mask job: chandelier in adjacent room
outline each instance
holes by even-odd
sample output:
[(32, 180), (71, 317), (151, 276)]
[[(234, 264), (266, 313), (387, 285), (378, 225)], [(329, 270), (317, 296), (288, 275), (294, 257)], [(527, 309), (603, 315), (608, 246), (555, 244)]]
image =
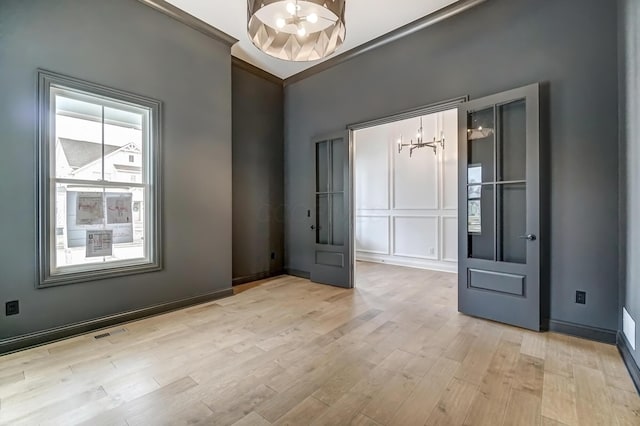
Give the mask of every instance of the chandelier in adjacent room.
[(428, 147), (433, 149), (434, 155), (437, 154), (437, 147), (440, 146), (443, 150), (445, 147), (445, 139), (443, 130), (440, 133), (440, 138), (439, 140), (434, 137), (433, 140), (427, 140), (424, 135), (423, 122), (422, 116), (420, 119), (420, 126), (418, 130), (415, 143), (412, 137), (409, 143), (405, 143), (402, 134), (397, 141), (398, 154), (401, 153), (404, 147), (409, 147), (409, 156), (412, 157), (413, 150), (421, 148)]
[(333, 53), (344, 42), (346, 33), (345, 20), (345, 0), (248, 0), (248, 34), (253, 43), (262, 51), (276, 58), (291, 61), (311, 61), (323, 58)]

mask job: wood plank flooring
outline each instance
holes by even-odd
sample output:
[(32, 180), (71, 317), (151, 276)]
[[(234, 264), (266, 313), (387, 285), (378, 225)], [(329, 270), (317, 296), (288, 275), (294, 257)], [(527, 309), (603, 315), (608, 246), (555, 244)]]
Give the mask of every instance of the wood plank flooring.
[(383, 265), (358, 263), (356, 289), (352, 291), (314, 284), (299, 278), (283, 276), (246, 289), (233, 297), (116, 327), (109, 331), (127, 330), (102, 339), (94, 339), (99, 332), (0, 357), (0, 424), (9, 425), (273, 425), (492, 425), (640, 425), (640, 400), (615, 347), (552, 333), (539, 334), (461, 315), (456, 312), (456, 275)]

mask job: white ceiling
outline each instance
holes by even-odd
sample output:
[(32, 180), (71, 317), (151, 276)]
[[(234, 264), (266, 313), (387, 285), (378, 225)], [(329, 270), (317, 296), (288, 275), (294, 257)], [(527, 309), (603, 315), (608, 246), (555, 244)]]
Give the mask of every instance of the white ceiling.
[[(273, 58), (258, 50), (247, 36), (247, 9), (246, 0), (167, 0), (172, 4), (207, 23), (239, 40), (232, 48), (232, 55), (248, 62), (283, 79), (289, 77), (323, 61), (303, 62), (290, 62)], [(333, 56), (338, 55), (429, 14), (457, 1), (458, 0), (346, 0), (346, 19), (347, 32), (346, 41)]]

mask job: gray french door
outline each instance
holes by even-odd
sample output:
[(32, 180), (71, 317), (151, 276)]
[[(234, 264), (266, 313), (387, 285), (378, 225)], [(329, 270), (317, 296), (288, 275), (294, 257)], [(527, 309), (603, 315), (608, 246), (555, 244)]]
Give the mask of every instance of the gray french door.
[(311, 280), (315, 282), (348, 288), (352, 288), (351, 247), (350, 235), (349, 204), (350, 200), (349, 193), (350, 184), (349, 165), (349, 137), (347, 131), (313, 140), (314, 163), (314, 196), (313, 203), (314, 207), (313, 224), (311, 228), (314, 240), (314, 256), (310, 276)]
[(459, 140), (459, 280), (458, 304), (460, 312), (534, 330), (540, 330), (540, 247), (539, 120), (539, 87), (537, 84), (463, 103), (459, 110), (460, 135)]

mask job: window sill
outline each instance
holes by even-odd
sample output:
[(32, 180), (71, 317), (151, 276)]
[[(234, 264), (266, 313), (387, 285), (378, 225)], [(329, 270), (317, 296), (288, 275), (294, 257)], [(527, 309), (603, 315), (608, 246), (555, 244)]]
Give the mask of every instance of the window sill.
[(115, 278), (146, 273), (162, 271), (163, 267), (160, 263), (148, 263), (146, 264), (131, 265), (109, 268), (98, 270), (91, 270), (64, 274), (41, 276), (37, 287), (39, 289), (79, 283)]

